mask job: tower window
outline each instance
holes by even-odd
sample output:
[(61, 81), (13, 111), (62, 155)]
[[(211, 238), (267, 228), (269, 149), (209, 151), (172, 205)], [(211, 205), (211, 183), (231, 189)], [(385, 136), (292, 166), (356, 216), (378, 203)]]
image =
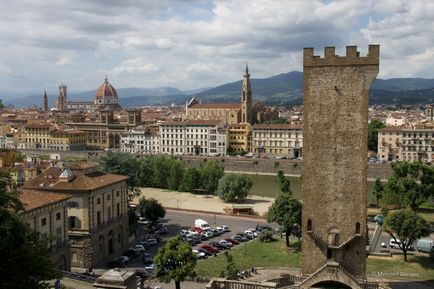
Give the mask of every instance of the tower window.
[(332, 251), (329, 247), (329, 249), (327, 249), (327, 259), (331, 259), (332, 257)]
[(356, 224), (356, 232), (354, 233), (359, 234), (360, 234), (360, 224), (358, 221)]
[(307, 231), (312, 231), (312, 220), (310, 219), (308, 219), (307, 224)]

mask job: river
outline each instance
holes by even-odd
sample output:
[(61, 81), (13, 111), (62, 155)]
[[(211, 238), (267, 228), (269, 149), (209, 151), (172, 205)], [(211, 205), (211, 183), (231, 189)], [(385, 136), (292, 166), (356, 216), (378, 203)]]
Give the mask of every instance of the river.
[[(277, 176), (271, 175), (251, 175), (253, 182), (253, 186), (251, 190), (250, 189), (250, 194), (255, 195), (262, 196), (271, 197), (275, 198), (279, 190), (278, 179), (277, 181)], [(301, 177), (287, 177), (291, 183), (291, 189), (295, 198), (301, 199)], [(374, 182), (368, 181), (367, 186), (368, 184), (368, 204), (375, 204), (375, 198), (372, 193), (372, 190)]]

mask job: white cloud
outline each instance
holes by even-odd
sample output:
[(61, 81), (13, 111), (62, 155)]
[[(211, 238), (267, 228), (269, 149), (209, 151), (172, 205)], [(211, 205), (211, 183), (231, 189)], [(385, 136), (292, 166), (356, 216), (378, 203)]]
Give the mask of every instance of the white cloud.
[(87, 1), (83, 0), (1, 1), (0, 38), (5, 45), (0, 46), (0, 73), (5, 76), (0, 79), (0, 91), (21, 87), (24, 78), (29, 89), (51, 86), (56, 87), (59, 82), (69, 83), (70, 89), (77, 90), (93, 88), (100, 84), (103, 73), (108, 73), (117, 87), (134, 86), (148, 87), (171, 86), (186, 89), (217, 85), (242, 78), (244, 62), (248, 62), (253, 78), (265, 77), (302, 68), (302, 47), (313, 46), (320, 55), (323, 46), (335, 45), (340, 52), (346, 44), (358, 45), (362, 52), (366, 50), (369, 43), (379, 43), (381, 47), (381, 77), (411, 76), (432, 77), (431, 66), (434, 47), (433, 20), (434, 2), (427, 0), (339, 0), (335, 1), (303, 0), (284, 1), (274, 0), (179, 1), (165, 0), (158, 1), (128, 0)]

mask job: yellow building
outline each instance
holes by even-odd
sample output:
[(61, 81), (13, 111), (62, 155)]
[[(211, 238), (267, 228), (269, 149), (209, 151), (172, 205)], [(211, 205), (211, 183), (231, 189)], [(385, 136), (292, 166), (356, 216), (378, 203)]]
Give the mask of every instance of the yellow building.
[(34, 149), (57, 150), (61, 151), (82, 150), (86, 149), (87, 137), (86, 131), (58, 129), (53, 125), (46, 123), (32, 123), (24, 126), (24, 130), (21, 134), (19, 148), (26, 149)]
[(297, 158), (302, 157), (302, 128), (299, 126), (295, 126), (288, 124), (257, 124), (252, 127), (252, 153), (257, 154), (265, 154), (271, 156), (276, 156), (292, 158)]
[(63, 270), (70, 270), (70, 245), (68, 239), (67, 216), (67, 200), (71, 197), (66, 194), (59, 194), (45, 191), (23, 190), (19, 197), (25, 207), (25, 211), (21, 215), (24, 221), (28, 223), (30, 228), (38, 232), (42, 238), (46, 239), (50, 257), (56, 268)]
[(245, 123), (243, 124), (233, 124), (228, 127), (229, 139), (229, 147), (228, 151), (231, 152), (241, 153), (242, 152), (249, 152), (250, 150), (251, 127), (249, 123)]

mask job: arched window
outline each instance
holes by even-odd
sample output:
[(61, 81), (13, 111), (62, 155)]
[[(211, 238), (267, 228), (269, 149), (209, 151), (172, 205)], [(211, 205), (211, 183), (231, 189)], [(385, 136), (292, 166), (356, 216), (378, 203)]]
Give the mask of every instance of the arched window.
[(356, 234), (360, 234), (360, 223), (358, 222), (356, 222), (356, 228), (355, 232)]
[(329, 230), (327, 242), (329, 246), (338, 246), (339, 244), (339, 230), (335, 228), (331, 228), (333, 229)]
[(308, 219), (307, 224), (307, 231), (312, 231), (312, 220), (310, 219)]
[(327, 259), (331, 259), (332, 257), (332, 250), (331, 249), (327, 249)]
[(245, 100), (245, 91), (243, 91), (243, 103)]

